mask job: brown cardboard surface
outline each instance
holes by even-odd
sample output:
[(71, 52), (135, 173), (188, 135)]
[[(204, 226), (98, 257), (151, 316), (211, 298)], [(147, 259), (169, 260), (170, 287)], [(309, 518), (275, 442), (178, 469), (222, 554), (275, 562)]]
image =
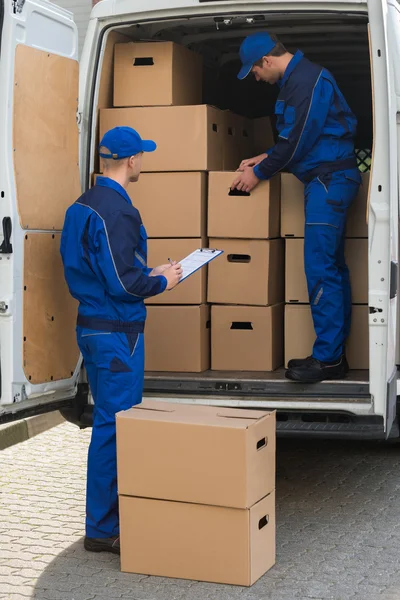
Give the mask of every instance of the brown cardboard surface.
[[(184, 304), (188, 305), (193, 304), (197, 305), (206, 303), (207, 297), (206, 291), (207, 279), (207, 266), (205, 266), (181, 283), (171, 291), (166, 291), (159, 295), (146, 299), (146, 304)], [(148, 258), (147, 262), (149, 266), (154, 267), (168, 262), (168, 258), (179, 261), (198, 248), (205, 247), (205, 240), (199, 239), (148, 239)]]
[(153, 139), (157, 144), (157, 151), (144, 155), (143, 164), (143, 172), (223, 170), (223, 146), (224, 142), (223, 129), (224, 116), (222, 111), (206, 105), (190, 106), (124, 108), (104, 109), (100, 111), (100, 136), (115, 126), (130, 126), (137, 129), (143, 139)]
[[(281, 173), (281, 237), (304, 237), (304, 226), (305, 222), (304, 213), (304, 186), (294, 175), (286, 173)], [(346, 232), (346, 237), (353, 238), (368, 238), (368, 229), (365, 216), (366, 212), (369, 182), (369, 173), (362, 173), (362, 184), (360, 187), (359, 192), (348, 212)]]
[(211, 306), (211, 366), (212, 370), (231, 371), (272, 371), (279, 367), (283, 364), (283, 340), (284, 304), (267, 307), (241, 306)]
[(243, 193), (239, 196), (237, 191), (232, 192), (230, 188), (237, 175), (233, 172), (211, 172), (209, 176), (208, 215), (208, 235), (212, 237), (259, 239), (278, 238), (280, 234), (280, 177), (276, 176), (269, 181), (262, 182), (249, 194)]
[(142, 173), (138, 182), (129, 185), (128, 192), (135, 207), (139, 210), (149, 238), (198, 238), (206, 235), (207, 177), (205, 173), (195, 172), (183, 172), (181, 173)]
[(252, 123), (252, 131), (253, 135), (252, 144), (253, 144), (252, 151), (252, 156), (254, 156), (265, 153), (269, 149), (275, 144), (274, 138), (273, 127), (271, 121), (269, 117), (260, 117), (262, 118), (253, 119), (251, 123)]
[[(285, 308), (285, 365), (292, 358), (303, 358), (312, 354), (312, 349), (315, 339), (315, 335), (312, 320), (310, 305), (287, 305)], [(369, 338), (368, 321), (369, 317), (368, 306), (358, 305), (352, 306), (352, 323), (350, 335), (346, 347), (346, 354), (349, 365), (351, 369), (369, 369)]]
[(121, 552), (121, 570), (127, 572), (246, 586), (250, 586), (275, 564), (275, 492), (273, 492), (249, 509), (237, 509), (124, 496), (120, 496)]
[(210, 368), (210, 337), (209, 306), (203, 305), (201, 306), (148, 306), (145, 333), (145, 370), (150, 371), (187, 372), (201, 372)]
[(114, 107), (135, 106), (188, 105), (202, 103), (202, 57), (183, 46), (170, 42), (131, 42), (115, 45), (114, 88)]
[(225, 251), (217, 260), (211, 262), (209, 266), (208, 291), (208, 302), (218, 304), (232, 304), (265, 306), (283, 302), (284, 294), (284, 240), (237, 240), (211, 238), (208, 243), (210, 247)]
[(241, 116), (235, 114), (229, 111), (224, 111), (224, 130), (223, 171), (231, 170), (235, 171), (239, 166), (242, 160), (246, 158), (251, 154), (252, 144), (252, 126), (251, 121)]
[[(304, 268), (304, 239), (286, 239), (286, 277), (285, 294), (287, 303), (308, 303), (309, 299)], [(346, 239), (345, 246), (345, 252), (346, 262), (350, 271), (350, 276), (352, 291), (352, 302), (355, 304), (368, 304), (368, 239)]]
[[(8, 141), (13, 149), (12, 157), (15, 178), (17, 206), (21, 228), (27, 230), (62, 230), (66, 210), (81, 194), (78, 151), (79, 144), (76, 118), (79, 76), (79, 66), (76, 60), (47, 52), (19, 43), (15, 50), (14, 82), (12, 86), (13, 100), (13, 139)], [(10, 213), (7, 207), (4, 214)], [(14, 231), (17, 223), (13, 222)]]
[[(275, 412), (240, 410), (144, 400), (142, 404), (117, 414), (118, 473), (119, 493), (123, 495), (136, 496), (240, 508), (248, 508), (275, 489)], [(141, 455), (141, 459), (132, 464), (131, 457)]]
[(71, 378), (79, 360), (79, 349), (76, 342), (75, 329), (77, 310), (77, 303), (69, 293), (64, 277), (63, 267), (59, 250), (60, 246), (60, 234), (42, 233), (29, 233), (24, 238), (23, 295), (23, 350), (24, 370), (26, 377), (33, 384), (37, 384)]

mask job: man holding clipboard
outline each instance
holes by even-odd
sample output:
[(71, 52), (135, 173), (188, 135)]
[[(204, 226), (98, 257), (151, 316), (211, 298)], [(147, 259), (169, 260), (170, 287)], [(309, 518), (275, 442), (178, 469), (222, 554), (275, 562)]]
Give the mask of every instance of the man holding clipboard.
[(105, 134), (100, 145), (100, 156), (103, 160), (104, 177), (98, 177), (95, 185), (78, 199), (67, 211), (61, 241), (61, 251), (65, 276), (71, 295), (79, 301), (77, 328), (77, 340), (84, 360), (94, 401), (93, 426), (88, 461), (85, 550), (97, 552), (105, 551), (120, 554), (117, 486), (115, 414), (141, 402), (144, 378), (144, 325), (146, 316), (145, 299), (174, 288), (181, 281), (183, 270), (180, 264), (168, 264), (152, 269), (147, 267), (147, 236), (139, 212), (133, 205), (126, 191), (130, 183), (139, 181), (143, 153), (155, 151), (157, 145), (151, 140), (143, 140), (135, 130), (127, 127), (117, 127)]

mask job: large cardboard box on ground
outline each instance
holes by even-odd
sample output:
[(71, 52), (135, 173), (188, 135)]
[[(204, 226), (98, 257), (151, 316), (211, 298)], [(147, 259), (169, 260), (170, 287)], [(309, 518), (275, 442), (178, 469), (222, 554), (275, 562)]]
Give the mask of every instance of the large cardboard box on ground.
[(272, 371), (283, 365), (283, 344), (284, 304), (265, 307), (243, 306), (211, 306), (211, 366), (212, 370), (231, 371)]
[[(281, 173), (281, 236), (299, 238), (304, 237), (304, 228), (305, 224), (304, 209), (304, 186), (294, 175), (286, 173)], [(362, 173), (362, 184), (360, 187), (359, 192), (348, 212), (346, 231), (346, 237), (353, 238), (368, 238), (368, 227), (366, 221), (366, 214), (368, 198), (369, 179), (370, 173)]]
[[(305, 274), (304, 269), (304, 239), (286, 239), (286, 279), (285, 294), (287, 303), (308, 303), (309, 299)], [(346, 239), (345, 244), (345, 254), (347, 266), (349, 267), (352, 292), (352, 302), (355, 304), (368, 304), (368, 239)]]
[(100, 109), (100, 137), (111, 128), (118, 126), (130, 126), (137, 130), (143, 139), (153, 139), (157, 144), (157, 150), (152, 153), (145, 153), (143, 160), (143, 172), (200, 171), (205, 171), (209, 170), (218, 171), (223, 169), (223, 157), (224, 137), (223, 133), (224, 113), (218, 109), (205, 105), (189, 106), (151, 107)]
[[(146, 299), (147, 304), (166, 304), (199, 305), (207, 302), (207, 266), (200, 269), (195, 273), (184, 281), (180, 283), (171, 291), (166, 291), (159, 295)], [(152, 267), (168, 263), (168, 257), (178, 262), (197, 249), (205, 246), (205, 241), (201, 239), (148, 239), (148, 265)]]
[(280, 176), (274, 177), (269, 181), (262, 182), (250, 193), (241, 192), (229, 189), (238, 173), (230, 172), (211, 172), (209, 176), (208, 215), (208, 236), (213, 237), (260, 239), (276, 238), (280, 237)]
[[(286, 305), (285, 310), (285, 365), (291, 358), (303, 358), (312, 354), (312, 349), (315, 339), (315, 334), (312, 319), (310, 305)], [(369, 369), (369, 317), (368, 306), (358, 305), (352, 306), (352, 323), (350, 335), (346, 347), (346, 354), (349, 365), (351, 369)]]
[(237, 115), (229, 111), (224, 111), (224, 130), (223, 128), (224, 139), (223, 170), (237, 171), (242, 160), (250, 156), (252, 149), (253, 142), (251, 121), (242, 116)]
[(207, 201), (207, 177), (205, 173), (195, 172), (183, 172), (181, 173), (142, 173), (138, 182), (129, 185), (128, 192), (135, 207), (139, 210), (149, 238), (198, 238), (206, 235)]
[(209, 247), (224, 250), (224, 253), (209, 264), (208, 293), (208, 302), (218, 304), (231, 304), (263, 306), (277, 304), (284, 301), (284, 240), (243, 240), (217, 239), (213, 238), (209, 240)]
[[(238, 508), (249, 508), (275, 489), (275, 431), (276, 423), (275, 412), (232, 409), (145, 400), (143, 403), (117, 415), (118, 481), (120, 495), (152, 498)], [(141, 459), (132, 461), (135, 456)]]
[(115, 44), (114, 57), (114, 107), (177, 105), (183, 105), (200, 104), (202, 100), (202, 86), (203, 76), (201, 55), (195, 53), (180, 45), (170, 42), (154, 42), (140, 43), (131, 42)]
[(145, 371), (184, 372), (202, 372), (210, 368), (210, 334), (209, 307), (205, 305), (199, 306), (148, 306), (145, 333)]
[(249, 509), (242, 509), (124, 496), (120, 496), (121, 560), (121, 571), (126, 572), (245, 586), (249, 586), (254, 583), (275, 564), (275, 492), (272, 492)]
[(272, 147), (275, 145), (273, 128), (270, 117), (260, 117), (252, 120), (252, 151), (251, 156), (245, 158), (248, 158), (265, 153)]

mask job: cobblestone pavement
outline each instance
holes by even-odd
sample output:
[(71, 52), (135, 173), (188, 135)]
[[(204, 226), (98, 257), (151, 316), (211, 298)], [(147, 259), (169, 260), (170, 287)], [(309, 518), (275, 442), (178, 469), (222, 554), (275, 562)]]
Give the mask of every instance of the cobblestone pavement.
[(10, 600), (33, 598), (40, 600), (109, 600), (120, 599), (143, 600), (289, 600), (306, 599), (365, 600), (400, 600), (400, 474), (399, 469), (400, 447), (377, 444), (281, 440), (278, 445), (277, 502), (277, 565), (250, 589), (119, 573), (119, 557), (106, 554), (88, 554), (82, 548), (86, 454), (91, 430), (80, 431), (70, 424), (64, 424), (0, 453), (0, 598)]

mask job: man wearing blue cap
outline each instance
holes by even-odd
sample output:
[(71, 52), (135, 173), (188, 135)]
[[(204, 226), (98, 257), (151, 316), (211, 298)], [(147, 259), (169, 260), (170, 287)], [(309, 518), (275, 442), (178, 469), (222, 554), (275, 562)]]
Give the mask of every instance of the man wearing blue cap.
[(119, 554), (119, 524), (117, 487), (115, 414), (141, 402), (144, 376), (144, 329), (146, 314), (144, 299), (159, 294), (176, 286), (182, 277), (181, 265), (163, 265), (152, 270), (147, 267), (147, 236), (138, 211), (132, 204), (126, 190), (129, 184), (139, 179), (143, 152), (153, 152), (157, 148), (155, 142), (142, 140), (136, 131), (127, 127), (118, 127), (106, 133), (101, 141), (99, 154), (103, 160), (104, 177), (97, 177), (96, 185), (83, 194), (67, 211), (61, 241), (61, 252), (66, 280), (71, 294), (79, 301), (77, 324), (77, 339), (84, 361), (94, 402), (93, 425), (88, 461), (85, 549), (96, 552), (105, 551)]
[(343, 378), (349, 372), (344, 350), (351, 323), (351, 293), (349, 275), (344, 256), (344, 242), (347, 211), (357, 194), (361, 180), (354, 151), (354, 140), (356, 129), (356, 119), (339, 89), (332, 75), (325, 69), (307, 60), (300, 51), (290, 54), (276, 38), (266, 33), (256, 33), (246, 38), (239, 49), (242, 66), (238, 76), (242, 80), (252, 72), (257, 80), (278, 85), (280, 90), (275, 107), (278, 135), (277, 143), (262, 155), (243, 161), (239, 168), (241, 172), (231, 187), (249, 192), (262, 180), (267, 180), (283, 169), (292, 173), (305, 184), (305, 209), (304, 258), (309, 297), (316, 336), (312, 356), (289, 361), (287, 376), (290, 380), (311, 383), (328, 379)]

